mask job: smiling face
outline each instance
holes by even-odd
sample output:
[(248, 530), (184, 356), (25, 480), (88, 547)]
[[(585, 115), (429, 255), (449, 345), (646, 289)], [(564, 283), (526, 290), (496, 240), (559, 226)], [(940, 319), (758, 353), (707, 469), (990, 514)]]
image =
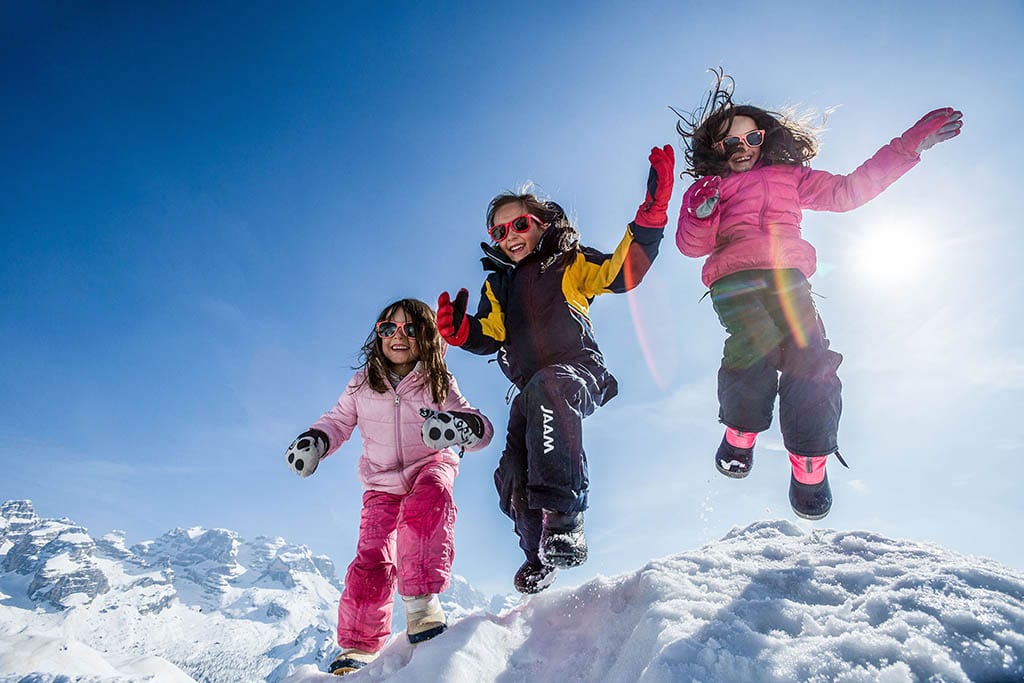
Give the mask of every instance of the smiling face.
[(411, 371), (420, 357), (417, 339), (408, 337), (404, 330), (404, 323), (413, 321), (403, 308), (399, 306), (390, 311), (383, 319), (398, 323), (398, 329), (393, 336), (380, 339), (383, 354), (390, 363), (392, 372), (403, 377)]
[(731, 152), (727, 160), (728, 167), (733, 174), (751, 170), (756, 164), (760, 156), (760, 147), (748, 147), (743, 141), (743, 134), (759, 129), (753, 118), (746, 116), (735, 116), (732, 120), (731, 126), (726, 130), (721, 130), (719, 139), (731, 136), (740, 136), (741, 144)]
[[(502, 252), (511, 259), (514, 263), (518, 263), (535, 249), (546, 227), (531, 219), (529, 230), (521, 233), (510, 230), (507, 235), (498, 245)], [(491, 225), (497, 225), (508, 222), (529, 212), (522, 202), (511, 202), (502, 206), (495, 211)]]

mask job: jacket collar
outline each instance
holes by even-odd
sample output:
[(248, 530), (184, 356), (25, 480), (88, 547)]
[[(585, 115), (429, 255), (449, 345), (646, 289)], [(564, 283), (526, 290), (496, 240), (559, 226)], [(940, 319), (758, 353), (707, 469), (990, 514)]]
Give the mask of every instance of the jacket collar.
[(422, 361), (418, 360), (411, 371), (406, 376), (399, 378), (394, 374), (389, 372), (389, 381), (396, 390), (401, 384), (407, 380), (412, 381), (416, 381), (424, 375), (424, 367)]
[(560, 228), (549, 228), (542, 235), (533, 251), (525, 256), (518, 264), (514, 262), (502, 251), (494, 245), (486, 242), (479, 243), (485, 255), (481, 260), (484, 271), (511, 271), (521, 264), (535, 257), (544, 258), (554, 255), (558, 252), (559, 237), (564, 230)]

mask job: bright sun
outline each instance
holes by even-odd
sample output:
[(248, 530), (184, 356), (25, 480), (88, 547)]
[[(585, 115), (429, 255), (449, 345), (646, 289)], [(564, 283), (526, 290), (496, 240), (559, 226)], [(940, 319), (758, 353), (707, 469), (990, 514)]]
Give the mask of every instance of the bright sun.
[(887, 222), (875, 224), (865, 230), (860, 239), (855, 242), (852, 264), (869, 284), (884, 287), (911, 282), (923, 274), (930, 259), (931, 243), (914, 224), (907, 222)]

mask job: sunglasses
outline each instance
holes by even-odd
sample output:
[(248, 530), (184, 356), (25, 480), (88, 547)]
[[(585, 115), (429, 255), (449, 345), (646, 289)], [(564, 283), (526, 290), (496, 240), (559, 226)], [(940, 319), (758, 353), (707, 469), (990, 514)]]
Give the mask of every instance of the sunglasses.
[(389, 320), (376, 322), (376, 332), (379, 338), (389, 338), (395, 335), (398, 331), (400, 327), (406, 337), (412, 339), (416, 338), (416, 325), (412, 322), (399, 323)]
[(713, 148), (724, 154), (729, 155), (742, 144), (749, 148), (759, 147), (763, 144), (765, 136), (765, 130), (760, 129), (749, 131), (739, 136), (733, 135), (714, 143)]
[(506, 238), (510, 230), (519, 233), (527, 232), (531, 227), (530, 221), (533, 220), (538, 224), (542, 224), (542, 220), (531, 214), (525, 214), (505, 223), (494, 225), (488, 229), (488, 233), (492, 240), (496, 243), (500, 242)]

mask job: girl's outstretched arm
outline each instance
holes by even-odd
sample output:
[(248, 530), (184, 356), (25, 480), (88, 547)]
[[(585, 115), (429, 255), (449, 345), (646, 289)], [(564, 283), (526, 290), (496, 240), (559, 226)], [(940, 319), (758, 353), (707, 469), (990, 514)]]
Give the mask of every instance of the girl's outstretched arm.
[[(645, 197), (614, 252), (607, 254), (584, 246), (567, 270), (562, 290), (577, 293), (585, 300), (606, 293), (623, 293), (638, 286), (649, 270), (658, 254), (668, 220), (667, 210), (674, 186), (674, 151), (671, 145), (652, 148), (649, 155), (650, 166)], [(585, 301), (570, 301), (578, 310), (586, 311), (590, 304)]]
[(928, 113), (900, 136), (891, 141), (849, 175), (836, 175), (804, 167), (799, 184), (801, 207), (816, 210), (843, 212), (854, 209), (873, 199), (913, 167), (920, 161), (920, 152), (938, 143), (958, 135), (962, 126), (962, 113), (951, 108), (941, 108)]

